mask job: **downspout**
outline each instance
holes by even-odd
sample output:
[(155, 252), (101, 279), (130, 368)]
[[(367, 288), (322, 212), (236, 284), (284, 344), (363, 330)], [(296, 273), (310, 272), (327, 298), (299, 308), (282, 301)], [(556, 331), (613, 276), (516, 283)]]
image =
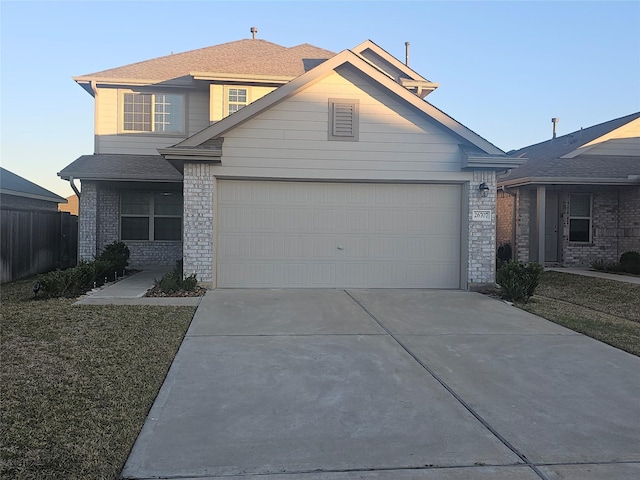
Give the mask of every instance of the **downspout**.
[(98, 153), (98, 136), (97, 132), (98, 122), (98, 108), (99, 103), (97, 98), (98, 94), (97, 85), (95, 80), (92, 80), (90, 83), (93, 94), (94, 100), (94, 153)]
[(73, 176), (70, 176), (68, 180), (70, 184), (71, 187), (76, 195), (77, 195), (78, 199), (80, 199), (81, 194), (74, 183), (74, 179)]

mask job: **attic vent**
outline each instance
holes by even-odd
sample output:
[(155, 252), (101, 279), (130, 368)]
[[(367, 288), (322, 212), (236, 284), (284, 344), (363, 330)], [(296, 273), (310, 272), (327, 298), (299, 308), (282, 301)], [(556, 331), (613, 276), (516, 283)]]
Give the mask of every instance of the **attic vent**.
[(329, 140), (348, 141), (358, 141), (359, 126), (358, 117), (359, 104), (358, 100), (334, 99), (329, 99)]

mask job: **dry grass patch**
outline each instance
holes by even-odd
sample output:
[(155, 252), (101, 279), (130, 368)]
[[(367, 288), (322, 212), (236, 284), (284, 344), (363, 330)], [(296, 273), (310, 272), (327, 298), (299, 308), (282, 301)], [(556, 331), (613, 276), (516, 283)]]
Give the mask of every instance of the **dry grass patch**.
[(0, 420), (0, 435), (3, 439), (0, 454), (0, 477), (28, 479), (113, 479), (119, 474), (194, 314), (195, 307), (115, 306), (73, 306), (74, 299), (34, 300), (30, 280), (2, 285), (1, 377), (2, 389), (2, 416)]
[(523, 309), (571, 329), (638, 356), (640, 356), (640, 285), (558, 272), (547, 271), (543, 274), (535, 296), (526, 304), (518, 306)]

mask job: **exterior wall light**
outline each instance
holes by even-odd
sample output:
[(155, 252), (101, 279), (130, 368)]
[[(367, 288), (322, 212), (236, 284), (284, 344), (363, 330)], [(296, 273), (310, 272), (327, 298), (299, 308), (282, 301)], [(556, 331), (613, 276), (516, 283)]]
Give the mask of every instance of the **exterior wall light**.
[(484, 182), (482, 182), (479, 186), (479, 190), (482, 197), (487, 197), (489, 194), (490, 187)]

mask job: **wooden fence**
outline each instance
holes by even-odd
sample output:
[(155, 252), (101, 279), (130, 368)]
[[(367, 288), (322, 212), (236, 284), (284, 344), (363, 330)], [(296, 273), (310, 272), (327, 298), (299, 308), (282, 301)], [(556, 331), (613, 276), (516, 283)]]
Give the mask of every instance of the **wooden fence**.
[(64, 269), (76, 265), (78, 244), (78, 227), (77, 216), (73, 216), (66, 212), (33, 211), (7, 208), (2, 208), (0, 212), (0, 251), (1, 261), (0, 282), (7, 282), (60, 268)]

